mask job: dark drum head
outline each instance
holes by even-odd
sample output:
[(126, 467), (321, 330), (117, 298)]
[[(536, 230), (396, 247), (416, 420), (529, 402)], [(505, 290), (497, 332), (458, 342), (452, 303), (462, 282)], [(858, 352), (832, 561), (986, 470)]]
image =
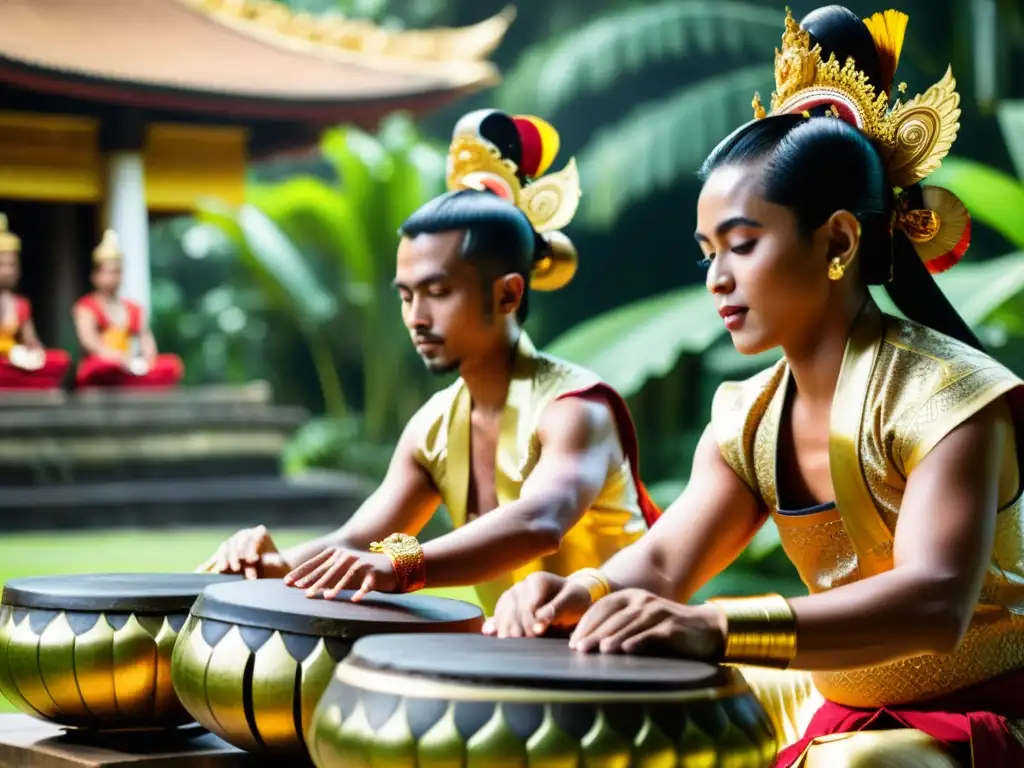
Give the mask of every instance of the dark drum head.
[(241, 580), (239, 576), (202, 573), (117, 573), (64, 575), (17, 578), (7, 582), (3, 591), (2, 604), (32, 609), (67, 610), (94, 612), (113, 611), (126, 613), (155, 614), (187, 613), (204, 588), (214, 584)]
[(695, 661), (647, 656), (614, 655), (597, 653), (583, 654), (569, 649), (567, 640), (543, 638), (498, 638), (481, 635), (434, 635), (427, 637), (406, 634), (368, 637), (355, 643), (345, 663), (358, 667), (454, 682), (565, 690), (631, 691), (637, 692), (690, 690), (718, 686), (727, 683), (731, 676), (726, 668)]
[(413, 632), (479, 632), (483, 623), (483, 612), (479, 607), (462, 601), (425, 595), (395, 595), (372, 592), (357, 603), (350, 602), (353, 590), (342, 591), (334, 600), (306, 597), (304, 589), (285, 586), (281, 579), (263, 579), (216, 585), (206, 589), (191, 610), (193, 616), (232, 624), (320, 637), (351, 639), (378, 633)]

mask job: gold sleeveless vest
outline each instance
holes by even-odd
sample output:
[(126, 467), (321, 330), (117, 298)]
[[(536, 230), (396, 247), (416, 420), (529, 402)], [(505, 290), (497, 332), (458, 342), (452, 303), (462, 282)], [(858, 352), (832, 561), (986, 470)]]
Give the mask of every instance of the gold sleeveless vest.
[(1007, 396), (1017, 432), (1003, 465), (997, 533), (986, 580), (970, 628), (954, 654), (918, 656), (864, 669), (813, 673), (815, 684), (825, 698), (852, 707), (878, 707), (914, 701), (948, 693), (1024, 666), (1024, 514), (1021, 502), (1020, 446), (1024, 435), (1024, 382), (987, 355), (918, 324), (883, 315), (871, 304), (855, 323), (848, 342), (832, 406), (828, 454), (836, 503), (798, 512), (779, 512), (776, 486), (776, 454), (779, 426), (789, 384), (789, 371), (784, 360), (744, 382), (722, 384), (712, 405), (712, 426), (725, 460), (762, 501), (779, 529), (782, 546), (812, 595), (893, 568), (893, 536), (908, 475), (946, 434), (1001, 396)]
[[(524, 331), (519, 339), (498, 440), (495, 467), (495, 494), (500, 505), (517, 500), (522, 486), (540, 458), (540, 443), (536, 432), (543, 409), (559, 397), (601, 384), (597, 376), (587, 370), (537, 352)], [(477, 597), (490, 616), (499, 597), (512, 584), (539, 570), (567, 575), (583, 567), (596, 567), (642, 535), (645, 527), (637, 484), (628, 457), (621, 465), (609, 471), (604, 485), (593, 505), (563, 539), (558, 553), (527, 564), (500, 578), (476, 586)], [(418, 431), (422, 438), (416, 452), (417, 462), (428, 471), (456, 527), (465, 524), (470, 472), (470, 395), (462, 379), (433, 396), (415, 418), (421, 421)], [(619, 424), (620, 431), (633, 425)]]

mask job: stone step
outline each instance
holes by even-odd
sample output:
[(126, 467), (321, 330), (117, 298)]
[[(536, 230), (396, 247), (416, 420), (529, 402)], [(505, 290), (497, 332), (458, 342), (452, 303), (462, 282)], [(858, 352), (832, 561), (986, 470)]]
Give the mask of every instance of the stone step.
[(269, 382), (259, 380), (242, 384), (237, 384), (188, 386), (165, 390), (126, 390), (122, 388), (74, 390), (69, 397), (70, 401), (84, 404), (116, 407), (128, 404), (135, 406), (160, 407), (177, 404), (237, 404), (268, 405), (272, 399), (272, 391)]
[(157, 409), (122, 407), (116, 409), (70, 405), (54, 409), (32, 408), (0, 412), (0, 486), (58, 484), (146, 479), (278, 474), (279, 461), (290, 437), (309, 417), (303, 408), (259, 405), (167, 405)]
[(198, 479), (264, 476), (279, 475), (281, 470), (281, 447), (275, 444), (260, 452), (252, 450), (244, 454), (236, 450), (225, 456), (210, 452), (199, 456), (185, 454), (133, 455), (127, 450), (121, 458), (89, 457), (95, 460), (69, 461), (65, 459), (37, 460), (30, 462), (0, 461), (0, 488), (105, 483), (141, 480), (189, 481)]
[(71, 404), (58, 408), (25, 408), (0, 412), (0, 438), (40, 436), (65, 436), (122, 435), (140, 432), (171, 432), (190, 431), (197, 428), (242, 430), (270, 428), (290, 433), (307, 420), (309, 414), (304, 408), (293, 406), (269, 406), (257, 404), (211, 404), (183, 403), (165, 405), (158, 408), (137, 408), (123, 405), (113, 408)]
[(205, 478), (191, 481), (143, 480), (82, 485), (35, 487), (6, 487), (0, 497), (0, 530), (13, 531), (56, 529), (66, 530), (100, 527), (151, 527), (189, 525), (251, 525), (258, 521), (270, 525), (340, 525), (355, 511), (372, 489), (364, 479), (340, 473), (317, 473), (297, 478), (258, 476), (227, 478)]
[(79, 404), (92, 407), (117, 408), (126, 406), (154, 408), (185, 404), (235, 404), (266, 405), (272, 402), (272, 389), (267, 381), (256, 381), (243, 384), (207, 385), (180, 387), (167, 390), (129, 390), (118, 388), (105, 389), (30, 391), (14, 391), (0, 390), (0, 410), (36, 407), (54, 407)]

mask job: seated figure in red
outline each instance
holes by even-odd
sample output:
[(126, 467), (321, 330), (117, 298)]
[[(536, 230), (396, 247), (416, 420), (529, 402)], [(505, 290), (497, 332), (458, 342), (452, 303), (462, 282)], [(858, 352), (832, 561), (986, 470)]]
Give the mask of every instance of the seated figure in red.
[(76, 377), (76, 387), (161, 388), (175, 387), (183, 377), (184, 367), (179, 357), (171, 354), (159, 354), (153, 334), (144, 320), (141, 306), (118, 296), (122, 278), (122, 256), (114, 230), (107, 230), (93, 253), (92, 283), (94, 291), (78, 300), (73, 309), (75, 327), (79, 341), (87, 355), (79, 364)]
[(0, 390), (42, 390), (59, 388), (70, 365), (70, 356), (65, 351), (44, 349), (39, 341), (32, 319), (31, 305), (28, 299), (15, 293), (20, 277), (20, 239), (8, 229), (6, 216), (0, 213)]

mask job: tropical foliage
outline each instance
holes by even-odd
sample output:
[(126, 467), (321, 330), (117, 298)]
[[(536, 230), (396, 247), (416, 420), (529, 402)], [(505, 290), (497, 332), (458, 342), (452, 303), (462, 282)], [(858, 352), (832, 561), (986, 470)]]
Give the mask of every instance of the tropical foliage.
[(251, 314), (266, 344), (261, 372), (275, 383), (288, 381), (295, 365), (309, 366), (317, 380), (327, 420), (311, 422), (298, 437), (287, 458), (291, 465), (321, 464), (347, 467), (379, 477), (390, 453), (390, 445), (423, 398), (436, 386), (411, 349), (390, 284), (394, 271), (395, 234), (402, 221), (423, 202), (444, 190), (444, 147), (423, 140), (407, 117), (393, 116), (375, 136), (349, 126), (332, 129), (322, 137), (319, 163), (307, 172), (290, 174), (280, 181), (252, 181), (245, 204), (236, 209), (214, 200), (204, 201), (193, 219), (175, 223), (181, 245), (197, 263), (224, 260), (235, 268), (224, 272), (224, 282), (197, 302), (197, 308), (179, 313), (178, 334), (211, 331), (227, 311), (242, 316), (235, 324), (245, 327)]
[(781, 21), (777, 10), (741, 2), (708, 3), (701, 0), (672, 0), (622, 9), (595, 18), (571, 32), (534, 46), (522, 56), (499, 93), (499, 103), (508, 109), (552, 115), (583, 96), (604, 91), (654, 66), (683, 60), (695, 67), (705, 68), (709, 59), (716, 65), (703, 77), (683, 84), (673, 92), (652, 92), (613, 121), (604, 123), (577, 154), (588, 201), (579, 214), (583, 224), (611, 227), (627, 207), (695, 172), (703, 158), (727, 132), (752, 116), (751, 97), (756, 90), (766, 94), (772, 89), (772, 69), (769, 57), (756, 65), (736, 66), (741, 56), (778, 34)]

